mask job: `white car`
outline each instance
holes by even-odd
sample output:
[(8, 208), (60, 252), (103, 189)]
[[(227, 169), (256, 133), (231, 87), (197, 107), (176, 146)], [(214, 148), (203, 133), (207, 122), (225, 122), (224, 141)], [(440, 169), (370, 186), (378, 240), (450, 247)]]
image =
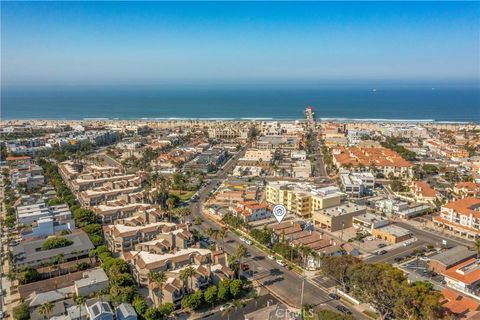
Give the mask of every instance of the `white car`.
[(239, 239), (243, 242), (247, 241), (246, 240), (243, 236), (240, 236)]
[(226, 304), (221, 306), (220, 308), (220, 312), (221, 310), (222, 312), (229, 309), (234, 305), (230, 303), (226, 303)]
[(403, 247), (404, 245), (405, 247), (410, 245), (413, 244), (409, 241), (407, 241), (403, 243)]
[(273, 257), (275, 256), (270, 255), (266, 257), (269, 259), (272, 260), (276, 259)]
[(245, 239), (245, 243), (249, 245), (252, 245), (252, 241), (247, 239), (246, 241)]
[(276, 263), (284, 267), (286, 266), (286, 263), (283, 261), (279, 259), (275, 261), (278, 262)]

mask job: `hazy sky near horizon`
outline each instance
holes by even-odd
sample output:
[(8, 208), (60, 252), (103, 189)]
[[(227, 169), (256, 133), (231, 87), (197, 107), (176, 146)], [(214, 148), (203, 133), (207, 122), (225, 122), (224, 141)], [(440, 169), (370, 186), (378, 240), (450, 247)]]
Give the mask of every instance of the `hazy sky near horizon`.
[(280, 3), (183, 2), (7, 2), (1, 1), (1, 85), (51, 85), (189, 83), (251, 81), (370, 80), (374, 79), (413, 80), (432, 79), (442, 81), (468, 80), (478, 83), (480, 76), (480, 2), (326, 2)]

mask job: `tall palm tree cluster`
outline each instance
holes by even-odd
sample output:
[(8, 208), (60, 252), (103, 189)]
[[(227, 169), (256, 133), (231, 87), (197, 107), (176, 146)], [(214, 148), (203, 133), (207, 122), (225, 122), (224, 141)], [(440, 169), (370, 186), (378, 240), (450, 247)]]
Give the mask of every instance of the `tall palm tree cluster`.
[(150, 179), (146, 181), (143, 192), (145, 200), (146, 201), (153, 204), (159, 204), (163, 208), (167, 208), (167, 201), (169, 198), (170, 181), (164, 177), (155, 172), (150, 178)]
[(206, 232), (208, 236), (216, 241), (220, 238), (221, 240), (222, 238), (222, 249), (224, 246), (224, 240), (227, 235), (227, 231), (224, 229), (218, 229), (208, 228)]
[(155, 284), (158, 288), (160, 294), (159, 295), (155, 295), (153, 296), (159, 297), (159, 304), (162, 304), (163, 298), (163, 287), (165, 283), (167, 280), (167, 276), (165, 272), (158, 272), (150, 271), (148, 275), (149, 281)]

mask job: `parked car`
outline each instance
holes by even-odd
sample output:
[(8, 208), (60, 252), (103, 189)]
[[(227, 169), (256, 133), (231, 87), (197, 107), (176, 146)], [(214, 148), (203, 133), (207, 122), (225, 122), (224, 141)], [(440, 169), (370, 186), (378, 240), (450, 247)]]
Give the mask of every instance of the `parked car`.
[(274, 260), (275, 259), (274, 256), (270, 255), (268, 255), (267, 258), (271, 260)]
[(252, 245), (252, 241), (248, 239), (246, 241), (245, 239), (245, 243), (249, 245)]
[(380, 243), (380, 245), (379, 243), (377, 247), (379, 248), (383, 248), (387, 246), (385, 243)]
[(406, 241), (403, 243), (403, 247), (404, 245), (405, 247), (410, 245), (413, 243), (410, 241)]
[(340, 299), (340, 295), (339, 297), (338, 295), (334, 293), (330, 293), (329, 296), (329, 297), (334, 300), (338, 300)]
[(336, 309), (339, 311), (345, 314), (351, 315), (353, 313), (350, 310), (342, 305), (338, 305), (337, 304)]
[(282, 260), (278, 259), (276, 260), (277, 264), (278, 264), (282, 266), (286, 266), (286, 263)]
[(240, 236), (239, 239), (243, 242), (247, 241), (246, 240), (243, 236)]
[(376, 253), (378, 255), (382, 255), (387, 253), (387, 251), (385, 250), (381, 250)]

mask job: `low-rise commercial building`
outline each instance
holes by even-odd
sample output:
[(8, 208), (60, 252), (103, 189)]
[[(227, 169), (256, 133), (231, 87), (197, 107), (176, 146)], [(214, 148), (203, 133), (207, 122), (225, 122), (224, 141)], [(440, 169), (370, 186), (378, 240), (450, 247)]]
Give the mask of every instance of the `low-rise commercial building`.
[(327, 230), (332, 232), (352, 227), (353, 223), (353, 218), (356, 216), (362, 215), (366, 213), (366, 207), (349, 202), (347, 202), (337, 206), (331, 207), (313, 211), (313, 220), (316, 226)]
[(408, 230), (398, 226), (394, 225), (389, 225), (373, 229), (371, 233), (373, 237), (384, 240), (390, 243), (390, 244), (394, 244), (405, 241), (411, 238), (412, 233)]

